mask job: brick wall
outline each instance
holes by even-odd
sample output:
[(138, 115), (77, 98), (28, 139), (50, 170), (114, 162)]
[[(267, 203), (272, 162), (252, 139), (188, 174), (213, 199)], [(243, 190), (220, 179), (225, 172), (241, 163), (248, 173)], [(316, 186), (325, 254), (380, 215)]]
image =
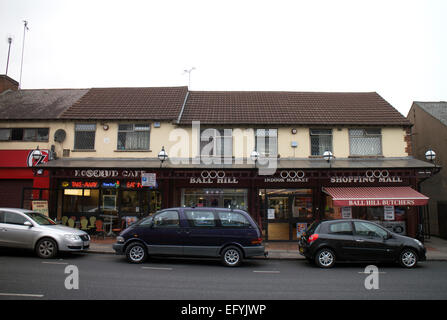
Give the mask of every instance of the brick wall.
[(1, 93), (7, 90), (18, 90), (19, 83), (8, 76), (6, 75), (0, 75), (0, 93)]

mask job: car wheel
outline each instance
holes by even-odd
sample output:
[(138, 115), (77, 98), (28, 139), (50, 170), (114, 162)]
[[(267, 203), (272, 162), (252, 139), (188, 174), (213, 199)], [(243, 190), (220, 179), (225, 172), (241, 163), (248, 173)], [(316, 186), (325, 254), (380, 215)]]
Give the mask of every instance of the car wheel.
[(411, 249), (407, 248), (405, 248), (401, 253), (399, 257), (399, 262), (402, 267), (407, 268), (411, 268), (415, 267), (418, 261), (418, 257), (415, 251)]
[(231, 267), (235, 267), (240, 265), (241, 263), (243, 258), (242, 253), (240, 249), (234, 246), (230, 246), (230, 247), (225, 248), (222, 252), (221, 256), (223, 264), (226, 266)]
[(57, 243), (52, 239), (46, 238), (39, 240), (36, 246), (36, 252), (39, 258), (48, 259), (55, 257), (58, 251)]
[(144, 245), (140, 243), (134, 243), (129, 245), (126, 249), (126, 256), (128, 261), (132, 263), (142, 263), (146, 260), (147, 256), (147, 251)]
[(332, 250), (327, 248), (322, 248), (324, 249), (319, 250), (316, 255), (315, 258), (315, 262), (319, 267), (324, 268), (330, 268), (334, 266), (335, 264), (336, 258), (335, 254)]

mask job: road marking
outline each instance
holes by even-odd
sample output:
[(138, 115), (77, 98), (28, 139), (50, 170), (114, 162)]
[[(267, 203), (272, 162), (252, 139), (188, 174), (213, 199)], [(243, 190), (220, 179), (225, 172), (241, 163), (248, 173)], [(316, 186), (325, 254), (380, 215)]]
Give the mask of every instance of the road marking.
[(266, 271), (265, 271), (256, 270), (252, 272), (256, 273), (280, 273), (280, 271)]
[(49, 264), (62, 265), (66, 265), (69, 263), (63, 262), (48, 262), (44, 261), (44, 262), (41, 263), (44, 264)]
[(166, 270), (170, 271), (174, 269), (173, 268), (169, 268), (155, 267), (142, 267), (142, 269), (146, 269), (157, 270)]
[[(357, 272), (360, 274), (368, 274), (369, 275), (373, 273), (369, 272), (366, 272), (362, 271), (364, 272)], [(379, 274), (386, 274), (386, 272), (376, 272)]]
[(0, 293), (0, 296), (8, 296), (25, 297), (32, 297), (41, 298), (45, 296), (41, 294), (25, 294), (9, 293)]

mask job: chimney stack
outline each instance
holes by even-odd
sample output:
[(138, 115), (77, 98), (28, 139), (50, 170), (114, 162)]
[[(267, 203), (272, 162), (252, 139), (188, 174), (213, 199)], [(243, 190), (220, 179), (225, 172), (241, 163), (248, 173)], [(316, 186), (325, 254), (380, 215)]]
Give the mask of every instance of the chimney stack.
[(6, 75), (0, 75), (0, 94), (5, 91), (8, 90), (18, 90), (19, 84), (18, 82)]

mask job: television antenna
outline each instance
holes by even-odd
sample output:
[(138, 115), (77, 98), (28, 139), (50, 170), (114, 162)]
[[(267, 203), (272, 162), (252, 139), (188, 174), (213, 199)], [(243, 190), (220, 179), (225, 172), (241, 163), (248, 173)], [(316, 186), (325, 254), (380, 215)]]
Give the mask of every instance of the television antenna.
[(193, 67), (189, 69), (185, 69), (183, 74), (189, 73), (188, 74), (188, 89), (190, 89), (191, 79), (191, 72), (197, 68)]
[(11, 45), (13, 39), (10, 35), (7, 39), (8, 43), (8, 53), (7, 57), (6, 70), (5, 75), (9, 74), (8, 73), (9, 61), (10, 57), (10, 53)]

